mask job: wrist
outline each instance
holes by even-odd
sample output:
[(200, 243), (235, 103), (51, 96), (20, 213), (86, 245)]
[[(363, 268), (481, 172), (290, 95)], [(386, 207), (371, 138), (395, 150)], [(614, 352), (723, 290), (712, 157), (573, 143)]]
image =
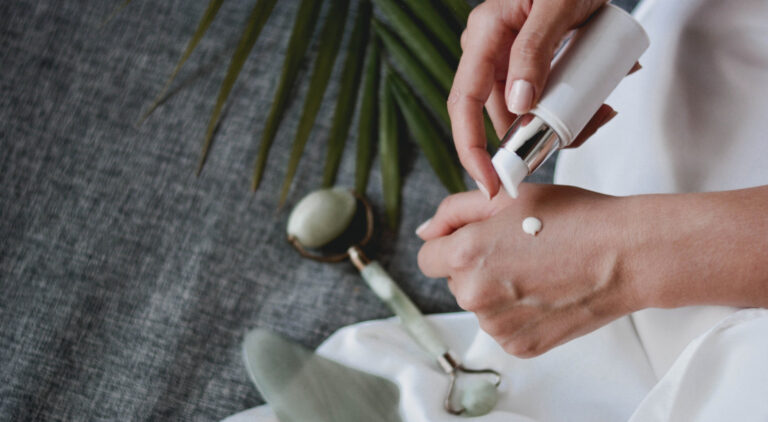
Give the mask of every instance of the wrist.
[(602, 239), (613, 260), (612, 274), (616, 282), (623, 287), (628, 305), (633, 310), (648, 308), (670, 308), (699, 305), (719, 305), (745, 307), (768, 307), (768, 262), (765, 258), (768, 226), (764, 211), (768, 208), (768, 186), (734, 191), (705, 193), (648, 195), (615, 198), (611, 199), (611, 208), (603, 211), (611, 226)]
[(621, 297), (629, 313), (650, 307), (658, 307), (658, 300), (654, 291), (649, 285), (643, 270), (647, 265), (645, 262), (648, 257), (643, 253), (644, 245), (648, 242), (646, 230), (646, 223), (643, 218), (645, 214), (641, 208), (647, 205), (636, 196), (611, 198), (606, 213), (608, 224), (607, 235), (602, 241), (607, 256), (605, 260), (610, 263), (609, 267), (610, 275), (613, 283), (620, 287)]
[(675, 268), (675, 261), (682, 258), (676, 248), (682, 247), (681, 239), (685, 238), (684, 232), (688, 229), (684, 221), (685, 215), (680, 213), (680, 209), (672, 204), (673, 195), (639, 195), (621, 198), (621, 207), (619, 211), (622, 227), (619, 251), (620, 274), (624, 279), (637, 305), (637, 310), (648, 308), (670, 308), (688, 305), (686, 300), (691, 293), (682, 286), (683, 278), (679, 268)]
[(626, 229), (624, 234), (623, 251), (624, 275), (643, 308), (671, 308), (707, 304), (717, 304), (720, 299), (711, 288), (715, 278), (713, 266), (719, 259), (717, 252), (720, 238), (718, 223), (721, 213), (703, 194), (656, 194), (626, 197), (623, 206)]

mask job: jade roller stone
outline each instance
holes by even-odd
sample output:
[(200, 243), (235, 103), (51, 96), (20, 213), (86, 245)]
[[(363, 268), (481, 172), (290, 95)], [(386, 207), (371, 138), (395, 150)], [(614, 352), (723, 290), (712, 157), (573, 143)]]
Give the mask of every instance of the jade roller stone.
[(304, 247), (315, 248), (325, 245), (340, 236), (347, 228), (352, 220), (357, 206), (355, 197), (347, 190), (342, 188), (329, 188), (315, 191), (305, 197), (295, 206), (288, 219), (287, 232), (289, 237), (297, 239)]
[(498, 400), (498, 393), (495, 384), (485, 379), (473, 379), (462, 389), (461, 400), (461, 404), (464, 409), (464, 415), (471, 417), (482, 416), (491, 412), (496, 405)]

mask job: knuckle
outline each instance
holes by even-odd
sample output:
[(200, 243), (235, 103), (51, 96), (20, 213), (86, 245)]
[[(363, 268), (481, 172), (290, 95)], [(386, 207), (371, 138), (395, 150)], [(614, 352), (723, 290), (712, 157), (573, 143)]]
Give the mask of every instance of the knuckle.
[(498, 320), (485, 318), (479, 318), (479, 324), (482, 330), (484, 331), (492, 337), (497, 338), (501, 336), (505, 333), (506, 329), (505, 325)]
[(462, 290), (456, 297), (457, 304), (463, 309), (467, 311), (477, 311), (483, 308), (484, 304), (484, 298), (477, 289), (471, 288)]
[(426, 254), (427, 254), (424, 247), (421, 247), (417, 255), (417, 264), (420, 270), (424, 273), (426, 273), (426, 266), (427, 258)]
[(480, 28), (484, 26), (486, 21), (489, 17), (489, 8), (488, 6), (490, 2), (485, 2), (472, 9), (468, 17), (467, 24), (467, 28)]
[(460, 37), (460, 45), (462, 50), (464, 50), (466, 49), (467, 37), (469, 36), (467, 30), (465, 29), (462, 33)]
[(454, 233), (456, 237), (455, 247), (450, 253), (449, 265), (455, 270), (460, 270), (472, 267), (475, 262), (476, 262), (480, 252), (478, 241), (472, 236), (468, 234), (466, 230), (460, 230)]
[(532, 61), (536, 60), (537, 61), (543, 58), (546, 54), (546, 48), (544, 44), (545, 40), (545, 36), (543, 32), (537, 31), (530, 31), (524, 38), (519, 40), (518, 56), (525, 60)]
[(438, 206), (436, 213), (436, 215), (443, 215), (450, 211), (450, 209), (454, 207), (456, 199), (455, 195), (449, 195), (442, 200)]
[(518, 336), (509, 340), (502, 345), (503, 349), (508, 353), (520, 358), (531, 358), (537, 356), (541, 353), (538, 341), (529, 336)]

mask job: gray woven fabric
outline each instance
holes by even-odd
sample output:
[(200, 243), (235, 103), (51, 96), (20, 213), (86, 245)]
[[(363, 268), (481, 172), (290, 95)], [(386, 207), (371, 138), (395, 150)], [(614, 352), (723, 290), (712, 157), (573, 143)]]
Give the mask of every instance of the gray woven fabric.
[[(313, 347), (341, 326), (390, 314), (362, 284), (350, 264), (324, 265), (300, 259), (284, 241), (285, 212), (276, 210), (276, 200), (306, 84), (302, 86), (279, 133), (262, 188), (256, 195), (248, 190), (258, 140), (277, 81), (297, 1), (279, 1), (234, 90), (203, 176), (194, 178), (203, 132), (231, 51), (253, 1), (226, 2), (214, 24), (180, 75), (178, 92), (140, 128), (133, 124), (163, 84), (208, 2), (136, 0), (103, 29), (98, 26), (118, 1), (19, 0), (0, 2), (0, 268), (0, 420), (215, 420), (261, 402), (241, 363), (240, 343), (246, 330), (259, 325)], [(426, 313), (458, 309), (443, 281), (426, 279), (418, 272), (415, 256), (421, 242), (411, 233), (420, 222), (429, 217), (445, 193), (423, 158), (407, 160), (402, 224), (397, 232), (380, 230), (375, 254)], [(338, 60), (334, 80), (327, 94), (287, 207), (318, 184), (339, 70)], [(354, 168), (352, 148), (341, 165), (340, 184), (352, 185)], [(378, 171), (372, 174), (370, 195), (375, 205), (382, 206)]]

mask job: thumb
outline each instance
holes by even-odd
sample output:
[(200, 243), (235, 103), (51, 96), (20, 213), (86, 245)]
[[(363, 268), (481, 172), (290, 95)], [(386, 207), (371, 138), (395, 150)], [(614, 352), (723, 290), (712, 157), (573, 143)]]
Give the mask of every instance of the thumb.
[[(508, 109), (511, 113), (519, 115), (528, 111), (536, 104), (546, 83), (554, 53), (568, 31), (576, 25), (587, 19), (594, 10), (587, 10), (594, 8), (567, 7), (559, 2), (534, 2), (532, 8), (515, 39), (510, 51), (505, 97)], [(594, 2), (595, 9), (603, 2)]]

